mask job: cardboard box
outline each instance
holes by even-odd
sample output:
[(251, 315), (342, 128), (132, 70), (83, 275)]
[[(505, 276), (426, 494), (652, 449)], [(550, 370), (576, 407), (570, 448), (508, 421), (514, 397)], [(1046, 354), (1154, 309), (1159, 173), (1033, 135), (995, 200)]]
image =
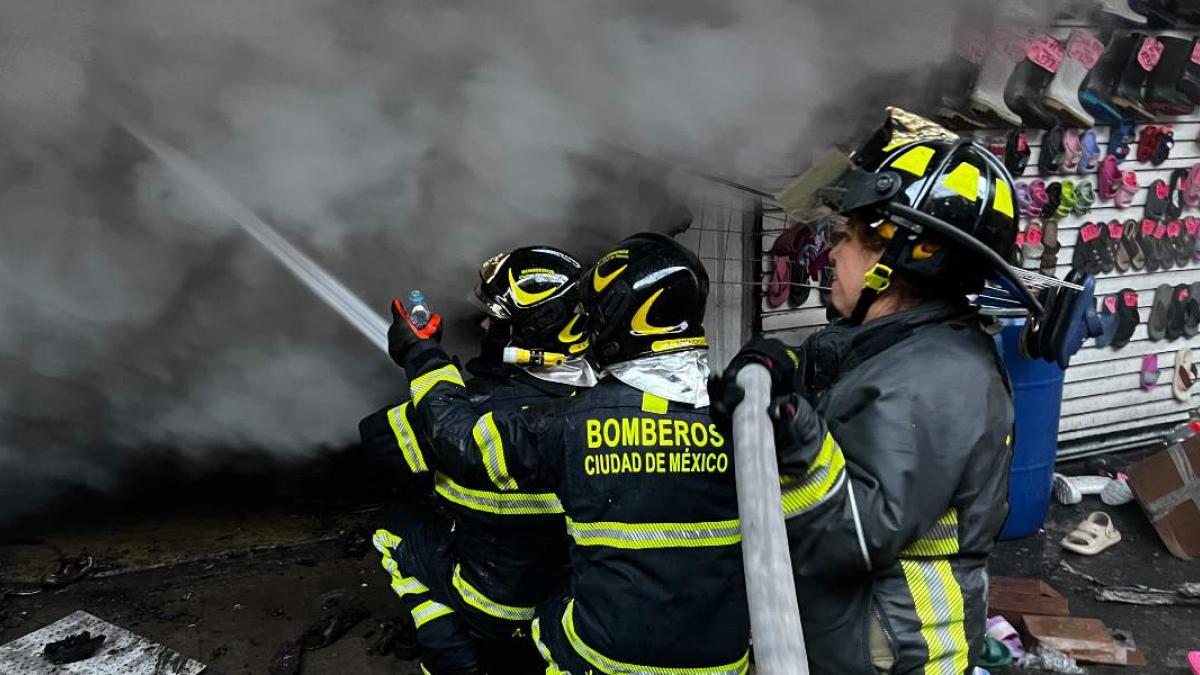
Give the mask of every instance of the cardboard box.
[(1200, 556), (1200, 434), (1145, 459), (1129, 469), (1129, 483), (1136, 498), (1162, 540), (1172, 554), (1183, 559), (1191, 559)]
[(1144, 655), (1135, 650), (1130, 650), (1116, 641), (1103, 622), (1097, 619), (1054, 616), (1025, 615), (1021, 630), (1027, 647), (1037, 644), (1057, 650), (1083, 663), (1115, 665), (1145, 665)]
[(993, 576), (990, 583), (989, 598), (989, 615), (1000, 614), (1015, 627), (1020, 626), (1022, 619), (1026, 614), (1058, 616), (1069, 616), (1068, 600), (1045, 582), (1039, 579)]

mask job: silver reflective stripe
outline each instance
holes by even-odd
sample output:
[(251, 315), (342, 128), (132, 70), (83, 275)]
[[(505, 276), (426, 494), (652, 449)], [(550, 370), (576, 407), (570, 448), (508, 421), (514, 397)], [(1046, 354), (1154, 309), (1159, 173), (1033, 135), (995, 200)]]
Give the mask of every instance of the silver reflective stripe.
[(579, 656), (600, 670), (611, 675), (744, 675), (749, 670), (749, 651), (737, 661), (730, 664), (712, 667), (666, 667), (637, 665), (614, 660), (599, 653), (584, 642), (576, 632), (573, 617), (574, 600), (570, 600), (562, 618), (562, 624), (568, 641)]
[(413, 379), (409, 386), (413, 404), (419, 404), (426, 394), (438, 383), (447, 382), (461, 387), (465, 387), (460, 373), (454, 365), (446, 365), (423, 374)]
[(452, 583), (464, 601), (469, 605), (493, 617), (513, 621), (528, 621), (533, 619), (535, 615), (535, 607), (522, 607), (506, 605), (490, 599), (462, 577), (461, 572), (461, 565), (456, 565), (453, 574)]
[(428, 600), (419, 604), (410, 611), (417, 629), (428, 622), (446, 615), (450, 614), (454, 611), (447, 606), (432, 600)]
[(513, 491), (519, 489), (516, 481), (509, 475), (505, 461), (503, 440), (497, 427), (492, 413), (487, 413), (478, 419), (473, 429), (473, 436), (480, 451), (488, 474), (494, 485), (502, 490)]
[(632, 523), (610, 522), (580, 523), (567, 518), (567, 530), (578, 546), (605, 546), (630, 549), (681, 548), (735, 545), (741, 541), (739, 520), (687, 523)]
[(467, 488), (457, 483), (443, 473), (437, 472), (435, 476), (435, 489), (438, 494), (449, 501), (470, 509), (502, 516), (547, 515), (563, 514), (562, 504), (554, 493), (528, 493), (516, 492), (508, 493), (492, 492)]
[(421, 473), (429, 470), (418, 444), (416, 435), (408, 421), (407, 414), (410, 402), (405, 403), (388, 411), (389, 422), (406, 463), (412, 473)]

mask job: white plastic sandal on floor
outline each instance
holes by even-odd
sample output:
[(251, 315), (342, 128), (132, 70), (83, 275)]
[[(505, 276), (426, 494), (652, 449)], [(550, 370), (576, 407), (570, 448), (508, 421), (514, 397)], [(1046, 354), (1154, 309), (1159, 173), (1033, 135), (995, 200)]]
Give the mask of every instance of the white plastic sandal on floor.
[(1061, 546), (1070, 551), (1084, 555), (1096, 555), (1121, 540), (1121, 535), (1115, 528), (1108, 514), (1099, 511), (1092, 513), (1084, 520), (1079, 523), (1074, 530), (1061, 540)]
[(1080, 503), (1084, 495), (1093, 495), (1100, 494), (1113, 479), (1103, 476), (1066, 476), (1055, 472), (1053, 476), (1052, 493), (1056, 501), (1064, 505), (1072, 505)]

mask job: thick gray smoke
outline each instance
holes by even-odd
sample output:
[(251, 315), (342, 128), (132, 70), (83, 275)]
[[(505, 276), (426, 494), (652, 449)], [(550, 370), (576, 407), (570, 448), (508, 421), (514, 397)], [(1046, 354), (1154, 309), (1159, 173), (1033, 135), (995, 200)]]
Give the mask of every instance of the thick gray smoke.
[[(847, 0), (505, 1), (395, 0), (0, 0), (0, 521), (36, 507), (42, 498), (72, 483), (106, 487), (129, 461), (168, 450), (198, 459), (229, 449), (299, 456), (352, 441), (357, 419), (386, 401), (399, 379), (380, 353), (316, 300), (237, 227), (161, 166), (120, 128), (130, 118), (185, 152), (296, 244), (335, 272), (383, 313), (389, 298), (418, 286), (438, 308), (460, 316), (479, 261), (503, 248), (530, 243), (562, 244), (586, 258), (624, 234), (646, 228), (664, 198), (616, 146), (667, 156), (746, 181), (787, 170), (866, 119), (879, 119), (881, 102), (911, 100), (913, 78), (947, 55), (957, 0)], [(474, 338), (459, 322), (460, 345)]]

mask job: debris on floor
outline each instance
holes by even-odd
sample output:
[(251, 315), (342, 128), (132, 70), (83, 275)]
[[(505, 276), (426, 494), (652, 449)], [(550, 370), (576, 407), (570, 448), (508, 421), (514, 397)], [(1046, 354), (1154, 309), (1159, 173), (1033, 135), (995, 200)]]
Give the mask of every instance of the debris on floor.
[(91, 574), (95, 566), (95, 559), (91, 556), (84, 553), (76, 557), (61, 559), (59, 567), (55, 572), (46, 574), (41, 580), (44, 587), (48, 589), (62, 588), (78, 581)]
[(1145, 657), (1135, 649), (1129, 649), (1124, 642), (1118, 643), (1103, 622), (1097, 619), (1069, 617), (1052, 617), (1028, 615), (1024, 618), (1022, 629), (1026, 645), (1049, 648), (1062, 653), (1078, 662), (1111, 665), (1145, 665)]
[(1051, 648), (1045, 647), (1040, 647), (1035, 650), (1027, 653), (1017, 662), (1017, 666), (1026, 669), (1038, 670), (1063, 675), (1083, 675), (1086, 671), (1072, 658)]
[(47, 643), (43, 649), (43, 656), (53, 664), (60, 665), (76, 662), (91, 658), (99, 650), (106, 638), (103, 634), (93, 636), (90, 632), (86, 630), (65, 638)]
[(302, 646), (305, 652), (320, 649), (335, 643), (353, 627), (370, 615), (360, 602), (340, 591), (334, 591), (322, 597), (320, 604), (323, 613), (306, 628), (301, 637)]
[(300, 640), (291, 640), (281, 644), (270, 662), (268, 670), (270, 675), (297, 675), (301, 672), (302, 660), (302, 644)]
[(415, 660), (419, 655), (419, 647), (416, 637), (416, 628), (410, 616), (406, 614), (401, 614), (381, 621), (378, 627), (378, 635), (367, 649), (368, 654), (379, 656), (393, 655), (397, 658), (404, 660)]
[(989, 599), (989, 612), (1001, 615), (1015, 628), (1020, 625), (1025, 614), (1049, 616), (1066, 616), (1070, 614), (1067, 599), (1047, 583), (1039, 579), (993, 576), (991, 580)]
[[(31, 675), (197, 675), (206, 669), (205, 665), (83, 611), (77, 611), (60, 620), (0, 647), (0, 673)], [(51, 653), (65, 657), (77, 657), (78, 664), (67, 661), (56, 662), (49, 659)], [(91, 656), (85, 655), (85, 648), (94, 646)]]
[(1142, 460), (1130, 469), (1130, 485), (1138, 502), (1169, 551), (1177, 557), (1185, 560), (1200, 557), (1200, 458), (1200, 435), (1197, 435)]

